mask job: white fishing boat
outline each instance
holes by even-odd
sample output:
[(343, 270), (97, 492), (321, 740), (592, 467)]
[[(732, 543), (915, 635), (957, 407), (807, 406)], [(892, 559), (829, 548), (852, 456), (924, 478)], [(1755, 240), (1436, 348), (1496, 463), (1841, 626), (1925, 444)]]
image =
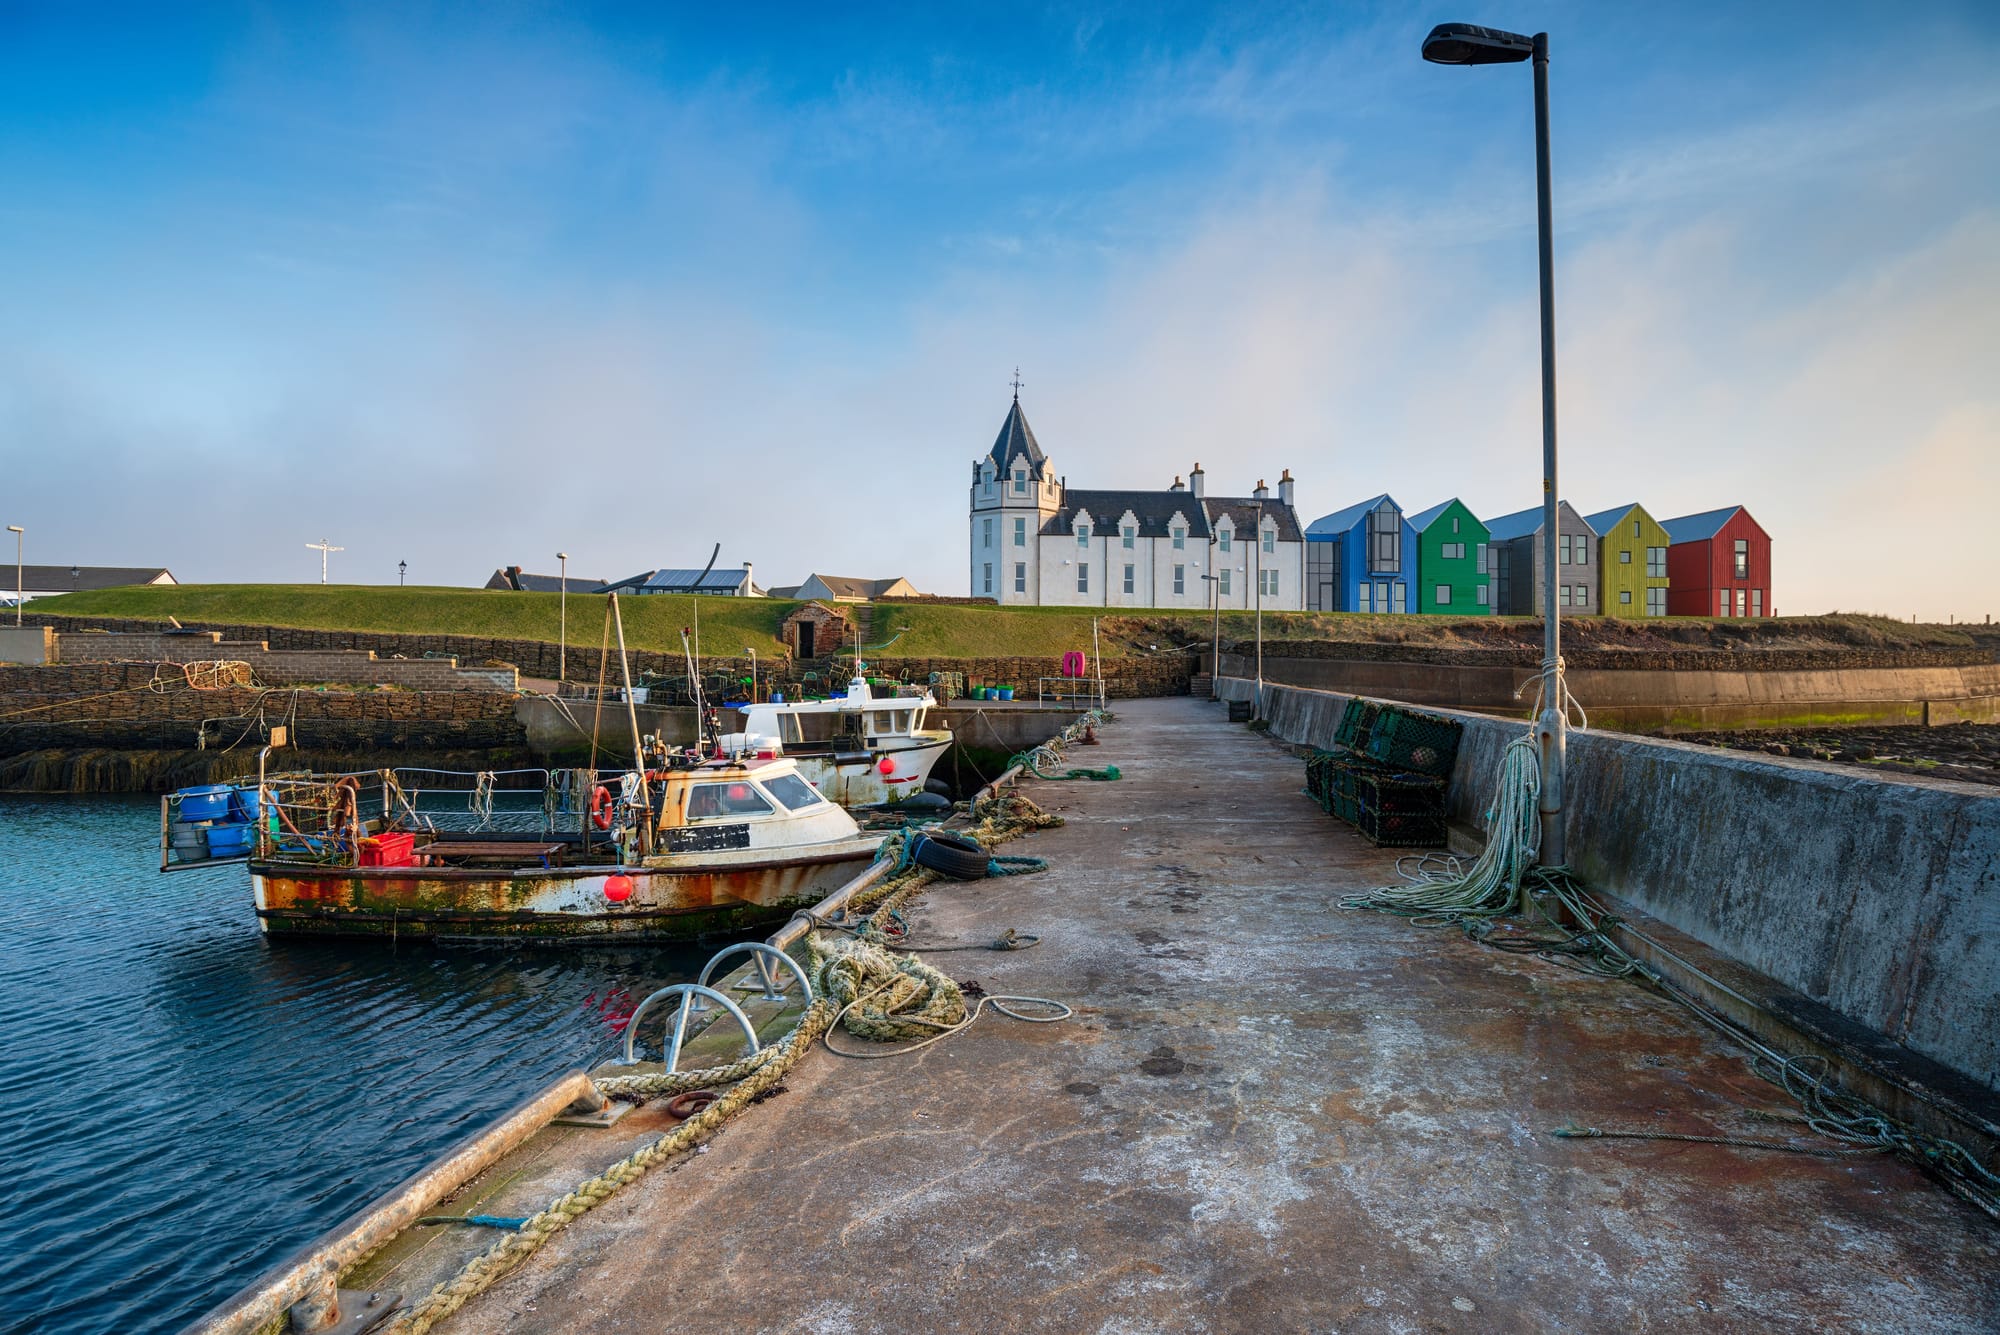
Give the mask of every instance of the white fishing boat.
[(742, 730), (719, 739), (725, 754), (783, 756), (795, 761), (801, 774), (831, 800), (849, 808), (895, 804), (927, 791), (933, 768), (954, 742), (950, 729), (925, 727), (938, 701), (929, 693), (876, 697), (863, 676), (855, 676), (845, 694), (822, 700), (761, 703), (737, 706), (743, 715)]

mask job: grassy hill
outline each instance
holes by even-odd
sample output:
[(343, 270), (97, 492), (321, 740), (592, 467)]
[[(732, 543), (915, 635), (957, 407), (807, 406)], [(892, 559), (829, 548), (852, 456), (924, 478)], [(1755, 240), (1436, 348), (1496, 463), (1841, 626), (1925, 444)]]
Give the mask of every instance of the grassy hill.
[[(357, 630), (555, 641), (559, 638), (560, 594), (417, 587), (311, 585), (191, 585), (118, 588), (35, 600), (32, 611), (56, 614), (256, 625), (333, 630)], [(777, 600), (700, 597), (701, 646), (708, 655), (736, 655), (751, 647), (766, 657), (784, 652), (775, 629), (797, 603)], [(679, 650), (679, 630), (694, 623), (696, 597), (691, 595), (653, 595), (619, 600), (628, 645), (634, 649)], [(602, 635), (607, 600), (573, 592), (568, 599), (569, 643), (597, 645)]]
[[(140, 586), (37, 599), (33, 611), (59, 614), (341, 630), (361, 630), (556, 641), (558, 635), (559, 595), (508, 591), (315, 585)], [(1122, 657), (1210, 643), (1212, 618), (1206, 610), (1134, 610), (915, 603), (875, 603), (868, 651), (871, 656), (965, 658), (1055, 654), (1091, 648), (1094, 617), (1105, 657)], [(1854, 614), (1745, 621), (1673, 618), (1655, 620), (1565, 619), (1565, 646), (1572, 649), (1909, 648), (1974, 644), (1966, 628), (1922, 625)], [(1263, 618), (1264, 639), (1407, 644), (1457, 649), (1540, 644), (1541, 624), (1532, 618), (1402, 616), (1319, 613), (1270, 613)], [(702, 646), (707, 655), (780, 654), (777, 626), (799, 604), (791, 600), (699, 598)], [(627, 642), (634, 649), (678, 650), (680, 627), (694, 624), (696, 598), (684, 594), (622, 598)], [(569, 599), (569, 642), (594, 645), (602, 634), (605, 600), (575, 593)], [(1256, 619), (1245, 611), (1220, 617), (1224, 644), (1253, 637)]]

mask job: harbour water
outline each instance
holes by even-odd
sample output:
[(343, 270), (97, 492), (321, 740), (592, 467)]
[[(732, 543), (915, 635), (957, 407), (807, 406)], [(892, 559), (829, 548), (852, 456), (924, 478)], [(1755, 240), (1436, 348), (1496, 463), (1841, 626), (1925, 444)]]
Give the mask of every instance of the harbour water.
[(389, 949), (265, 941), (258, 933), (242, 866), (158, 874), (157, 807), (151, 799), (0, 797), (0, 1211), (11, 1237), (0, 1253), (0, 1333), (173, 1330), (430, 1159), (438, 1151), (562, 1071), (600, 1055), (621, 1038), (624, 1015), (651, 988), (690, 977), (713, 948), (601, 951)]

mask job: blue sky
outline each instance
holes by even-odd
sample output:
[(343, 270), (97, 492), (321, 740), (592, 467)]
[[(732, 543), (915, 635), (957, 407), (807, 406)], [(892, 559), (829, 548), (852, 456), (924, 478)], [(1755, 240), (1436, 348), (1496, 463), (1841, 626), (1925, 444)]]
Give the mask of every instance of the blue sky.
[[(997, 430), (1017, 363), (1031, 422), (1059, 468), (1080, 486), (1162, 485), (1200, 459), (1214, 489), (1240, 492), (1291, 467), (1306, 520), (1386, 488), (1413, 510), (1455, 493), (1486, 514), (1533, 504), (1539, 480), (1530, 83), (1525, 68), (1433, 68), (1416, 56), (1423, 31), (1447, 17), (1552, 33), (1564, 492), (1586, 512), (1637, 498), (1661, 516), (1744, 502), (1776, 536), (1780, 611), (1867, 610), (1940, 618), (2000, 613), (1988, 517), (2000, 480), (2000, 42), (1982, 6), (1525, 5), (1506, 11), (1357, 6), (907, 7), (290, 6), (122, 7), (0, 6), (0, 511), (29, 526), (33, 560), (169, 564), (185, 580), (315, 578), (314, 537), (334, 540), (336, 579), (475, 583), (503, 562), (613, 576), (657, 565), (754, 560), (761, 580), (905, 573), (928, 591), (964, 592), (968, 464)], [(1905, 568), (1879, 553), (1921, 531), (1928, 559)]]

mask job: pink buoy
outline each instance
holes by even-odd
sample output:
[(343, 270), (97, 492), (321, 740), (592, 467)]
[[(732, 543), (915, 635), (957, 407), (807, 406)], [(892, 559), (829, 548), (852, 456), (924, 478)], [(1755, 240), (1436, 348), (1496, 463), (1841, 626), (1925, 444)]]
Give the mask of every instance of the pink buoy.
[(630, 899), (634, 888), (632, 878), (624, 875), (613, 875), (606, 879), (603, 890), (606, 899), (613, 903), (623, 903)]

